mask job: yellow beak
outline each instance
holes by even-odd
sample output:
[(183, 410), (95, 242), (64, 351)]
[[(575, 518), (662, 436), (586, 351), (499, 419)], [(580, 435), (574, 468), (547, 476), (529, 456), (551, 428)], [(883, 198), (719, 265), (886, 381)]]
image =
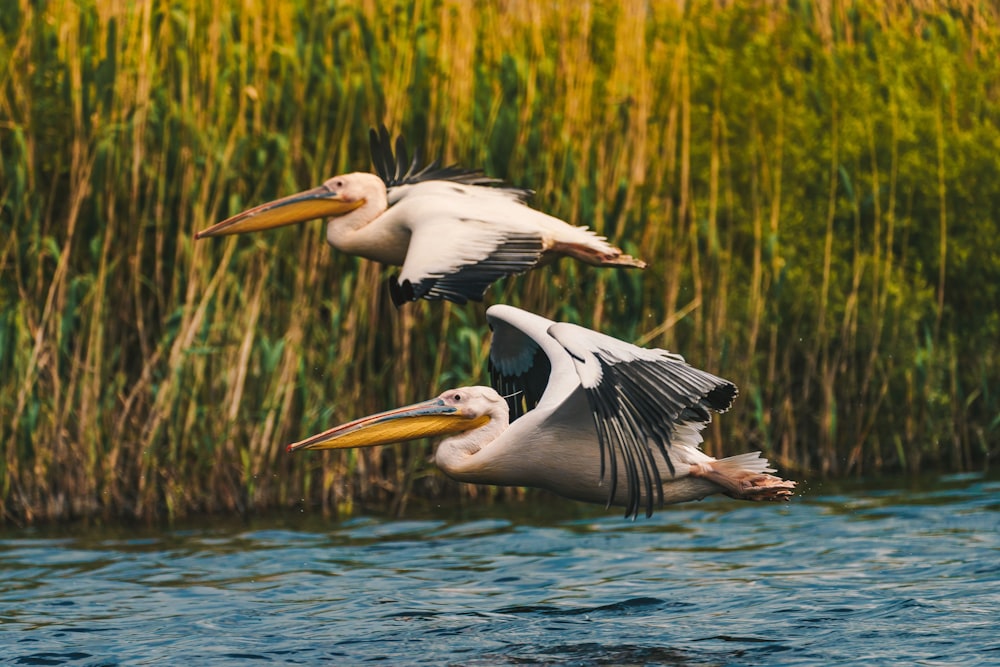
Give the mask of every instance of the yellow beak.
[(344, 214), (361, 206), (367, 201), (363, 198), (347, 202), (340, 193), (333, 191), (324, 185), (270, 202), (255, 207), (229, 218), (195, 234), (195, 239), (258, 231), (320, 218), (330, 217)]
[(353, 448), (407, 441), (426, 437), (464, 432), (483, 426), (489, 421), (489, 416), (469, 417), (464, 415), (454, 407), (446, 404), (439, 398), (361, 418), (318, 434), (286, 447), (289, 452), (305, 449)]

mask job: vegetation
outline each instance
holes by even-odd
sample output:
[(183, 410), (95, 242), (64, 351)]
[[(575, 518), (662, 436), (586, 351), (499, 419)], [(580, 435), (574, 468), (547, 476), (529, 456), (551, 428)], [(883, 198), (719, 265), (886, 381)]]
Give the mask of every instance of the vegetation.
[(429, 469), (429, 446), (286, 456), (283, 445), (352, 417), (432, 395), (447, 386), (484, 382), (488, 336), (482, 308), (420, 303), (395, 311), (382, 286), (384, 267), (329, 251), (319, 223), (246, 237), (194, 242), (192, 233), (253, 204), (316, 184), (334, 173), (368, 169), (366, 129), (383, 122), (429, 156), (477, 167), (536, 191), (536, 207), (600, 231), (651, 266), (644, 272), (601, 271), (568, 262), (495, 286), (488, 297), (645, 344), (669, 348), (742, 386), (737, 408), (713, 425), (709, 453), (761, 448), (789, 474), (803, 479), (887, 470), (976, 469), (996, 455), (1000, 436), (1000, 177), (1000, 21), (992, 3), (974, 0), (869, 3), (844, 0), (733, 3), (614, 1), (587, 3), (461, 2), (295, 2), (162, 0), (136, 3), (0, 0), (0, 516), (19, 521), (97, 513), (146, 517), (304, 503), (346, 513), (356, 501), (403, 503), (412, 491), (474, 500), (494, 491), (457, 487)]

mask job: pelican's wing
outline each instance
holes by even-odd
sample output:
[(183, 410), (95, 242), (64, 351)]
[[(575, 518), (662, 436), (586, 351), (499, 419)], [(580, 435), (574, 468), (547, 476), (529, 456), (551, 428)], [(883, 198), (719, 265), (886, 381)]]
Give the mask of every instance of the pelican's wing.
[(636, 515), (641, 497), (646, 497), (646, 515), (652, 514), (654, 493), (662, 501), (662, 486), (653, 448), (648, 443), (653, 442), (672, 473), (674, 468), (666, 449), (683, 434), (695, 433), (711, 420), (711, 412), (723, 412), (729, 409), (738, 392), (733, 383), (688, 365), (681, 356), (663, 350), (641, 348), (573, 324), (557, 323), (549, 327), (548, 333), (559, 342), (572, 359), (580, 382), (585, 391), (597, 431), (601, 450), (601, 478), (610, 469), (609, 501), (615, 496), (619, 462), (623, 465), (628, 487), (627, 515)]
[(463, 304), (469, 300), (480, 301), (489, 285), (500, 278), (530, 270), (540, 261), (545, 248), (541, 233), (499, 219), (498, 208), (510, 204), (510, 197), (491, 189), (438, 182), (407, 186), (423, 194), (409, 196), (387, 213), (394, 218), (405, 218), (405, 226), (410, 230), (410, 240), (405, 260), (398, 277), (390, 278), (390, 292), (395, 305), (420, 298), (432, 300), (443, 299)]
[(506, 186), (502, 180), (486, 176), (481, 169), (469, 169), (454, 165), (442, 167), (438, 159), (422, 167), (419, 166), (419, 157), (415, 154), (412, 161), (409, 160), (404, 138), (400, 135), (397, 139), (394, 152), (390, 135), (384, 124), (379, 129), (371, 128), (369, 134), (371, 156), (376, 174), (386, 183), (388, 202), (392, 206), (403, 196), (402, 186), (434, 180), (449, 181), (469, 185), (494, 186), (517, 197), (523, 201), (528, 199), (534, 194), (531, 190)]
[(548, 386), (553, 367), (549, 355), (554, 354), (555, 367), (559, 369), (562, 362), (564, 375), (573, 371), (566, 356), (556, 342), (546, 332), (552, 321), (542, 317), (510, 306), (495, 305), (487, 309), (487, 320), (492, 332), (488, 366), (493, 388), (506, 398), (510, 411), (510, 422), (520, 417), (526, 412), (536, 408)]

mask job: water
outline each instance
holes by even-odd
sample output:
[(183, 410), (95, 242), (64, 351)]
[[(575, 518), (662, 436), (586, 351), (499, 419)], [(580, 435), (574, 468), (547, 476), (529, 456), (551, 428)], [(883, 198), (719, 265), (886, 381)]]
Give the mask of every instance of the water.
[(847, 664), (1000, 665), (1000, 480), (958, 475), (925, 487), (813, 488), (788, 505), (759, 505), (719, 499), (668, 508), (648, 520), (627, 521), (601, 509), (538, 497), (532, 505), (483, 507), (460, 516), (446, 508), (430, 508), (404, 520), (365, 517), (337, 523), (300, 513), (235, 523), (218, 521), (163, 529), (61, 527), (0, 532), (0, 661), (14, 665), (213, 664), (409, 664), (710, 665)]

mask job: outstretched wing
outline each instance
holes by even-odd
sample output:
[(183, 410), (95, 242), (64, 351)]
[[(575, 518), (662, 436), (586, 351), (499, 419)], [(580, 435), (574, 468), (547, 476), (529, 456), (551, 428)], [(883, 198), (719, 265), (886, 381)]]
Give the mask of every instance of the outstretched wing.
[(430, 300), (446, 300), (461, 304), (470, 300), (481, 301), (488, 287), (500, 278), (529, 270), (538, 263), (543, 252), (543, 243), (537, 235), (521, 233), (495, 234), (477, 227), (473, 221), (462, 221), (469, 228), (461, 231), (451, 230), (446, 238), (436, 234), (433, 239), (426, 227), (412, 237), (403, 268), (399, 276), (390, 278), (390, 292), (395, 305), (422, 298)]
[(492, 332), (488, 365), (492, 387), (505, 398), (508, 404), (511, 422), (537, 407), (548, 387), (554, 367), (563, 378), (574, 373), (559, 344), (546, 333), (553, 321), (520, 309), (504, 305), (495, 305), (487, 309), (487, 320)]
[(379, 129), (371, 128), (369, 134), (371, 156), (375, 172), (384, 182), (387, 188), (388, 202), (392, 206), (402, 195), (401, 187), (434, 180), (447, 181), (468, 185), (493, 186), (525, 201), (534, 194), (531, 190), (506, 186), (502, 180), (486, 176), (482, 170), (464, 168), (457, 165), (441, 166), (438, 159), (420, 167), (417, 153), (410, 162), (403, 135), (397, 136), (394, 152), (389, 132), (385, 125), (381, 125)]
[(710, 421), (712, 412), (723, 412), (729, 409), (738, 392), (733, 383), (688, 365), (681, 356), (663, 350), (641, 348), (573, 324), (555, 323), (547, 331), (571, 357), (581, 385), (585, 391), (597, 432), (601, 453), (601, 479), (610, 472), (609, 501), (615, 497), (619, 463), (623, 466), (627, 486), (627, 515), (637, 515), (641, 498), (646, 497), (646, 515), (652, 514), (654, 497), (662, 502), (662, 484), (652, 442), (672, 473), (673, 465), (667, 451), (672, 441), (678, 438), (678, 428), (687, 433), (699, 430)]
[(519, 203), (514, 196), (501, 190), (441, 181), (431, 181), (408, 186), (406, 198), (384, 215), (390, 219), (406, 217), (399, 223), (410, 231), (409, 247), (399, 275), (390, 279), (390, 291), (395, 305), (420, 298), (433, 300), (444, 299), (462, 304), (469, 300), (480, 301), (489, 285), (500, 278), (529, 270), (539, 262), (546, 249), (545, 241), (540, 232), (517, 222), (532, 210)]

